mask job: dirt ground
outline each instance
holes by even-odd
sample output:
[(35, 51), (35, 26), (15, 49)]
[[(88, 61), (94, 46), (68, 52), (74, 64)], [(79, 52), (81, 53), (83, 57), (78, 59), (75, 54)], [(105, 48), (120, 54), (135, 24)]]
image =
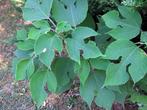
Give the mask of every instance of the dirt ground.
[(1, 0), (0, 3), (0, 110), (35, 110), (33, 109), (34, 105), (32, 103), (29, 93), (27, 92), (27, 88), (26, 83), (28, 82), (15, 82), (15, 81), (11, 72), (11, 62), (13, 57), (13, 53), (15, 49), (15, 46), (11, 43), (14, 38), (16, 29), (21, 17), (20, 15), (10, 3), (10, 1), (8, 0)]

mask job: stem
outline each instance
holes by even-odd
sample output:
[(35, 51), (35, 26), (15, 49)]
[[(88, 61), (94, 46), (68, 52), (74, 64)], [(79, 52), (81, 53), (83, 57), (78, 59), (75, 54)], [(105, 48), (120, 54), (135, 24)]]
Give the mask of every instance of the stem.
[(51, 24), (56, 28), (56, 24), (53, 22), (51, 18), (48, 18)]
[(52, 27), (51, 30), (51, 31), (56, 32)]
[(142, 42), (136, 42), (138, 43), (134, 43), (137, 44), (142, 45), (146, 45), (146, 43)]

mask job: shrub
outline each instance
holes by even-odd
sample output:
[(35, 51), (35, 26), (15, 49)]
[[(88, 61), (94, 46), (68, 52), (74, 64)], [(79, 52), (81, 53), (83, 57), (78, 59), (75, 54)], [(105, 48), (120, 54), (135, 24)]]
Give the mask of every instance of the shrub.
[[(15, 55), (13, 67), (13, 72), (14, 70), (16, 80), (29, 80), (30, 84), (30, 89), (33, 100), (38, 107), (42, 106), (43, 103), (47, 97), (47, 93), (44, 87), (46, 87), (50, 91), (58, 94), (70, 89), (72, 83), (75, 78), (78, 77), (80, 82), (80, 95), (83, 99), (90, 106), (93, 101), (99, 106), (104, 108), (107, 110), (111, 110), (113, 102), (118, 102), (123, 104), (126, 100), (128, 101), (137, 102), (140, 106), (140, 110), (145, 110), (147, 107), (147, 97), (143, 94), (147, 92), (146, 84), (147, 85), (146, 79), (147, 67), (147, 56), (145, 52), (147, 41), (147, 32), (142, 30), (141, 26), (142, 24), (142, 18), (136, 7), (134, 5), (129, 7), (125, 2), (125, 0), (121, 2), (112, 0), (100, 0), (102, 1), (94, 0), (90, 1), (84, 0), (27, 0), (24, 7), (22, 8), (24, 20), (33, 22), (32, 24), (17, 31), (16, 39), (17, 39)], [(142, 4), (146, 4), (142, 0)], [(94, 2), (97, 5), (93, 5)]]

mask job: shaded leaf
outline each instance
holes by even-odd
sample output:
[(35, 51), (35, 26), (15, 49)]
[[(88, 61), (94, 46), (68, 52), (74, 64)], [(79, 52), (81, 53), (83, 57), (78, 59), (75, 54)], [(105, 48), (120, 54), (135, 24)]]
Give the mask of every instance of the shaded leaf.
[(47, 77), (47, 83), (49, 91), (54, 92), (56, 92), (57, 86), (57, 80), (55, 74), (51, 71), (49, 71), (46, 77)]
[(24, 58), (31, 57), (33, 53), (33, 51), (32, 50), (26, 51), (17, 49), (14, 53), (14, 55), (18, 58)]
[(106, 33), (111, 30), (107, 27), (102, 19), (98, 19), (100, 23), (98, 25), (98, 33), (99, 33), (101, 34), (95, 37), (95, 41), (100, 50), (104, 53), (107, 47), (110, 43), (113, 43), (111, 42), (115, 40), (109, 35), (107, 34)]
[(130, 100), (133, 102), (138, 104), (139, 106), (139, 110), (146, 110), (147, 106), (147, 96), (139, 94), (140, 93), (134, 93), (133, 95), (132, 93)]
[(91, 14), (89, 13), (87, 13), (87, 17), (86, 18), (80, 25), (80, 26), (87, 27), (94, 29), (96, 28), (95, 22)]
[(115, 99), (115, 95), (114, 92), (108, 89), (102, 88), (104, 89), (100, 89), (98, 92), (98, 96), (97, 94), (95, 101), (97, 105), (106, 109), (107, 110), (111, 110), (112, 106), (113, 103)]
[(61, 93), (65, 91), (70, 88), (72, 83), (71, 81), (75, 78), (76, 74), (74, 72), (74, 65), (75, 63), (71, 60), (68, 58), (56, 58), (54, 61), (54, 62), (51, 67), (53, 72), (54, 72), (55, 76), (56, 76), (58, 85), (57, 90), (56, 92), (59, 93)]
[(80, 82), (84, 85), (89, 75), (90, 71), (90, 67), (89, 62), (83, 59), (81, 62), (81, 63), (78, 73), (80, 80)]
[(141, 35), (141, 41), (146, 43), (147, 41), (147, 32), (142, 32)]
[(80, 96), (84, 99), (82, 100), (86, 101), (89, 106), (90, 107), (93, 100), (96, 95), (97, 97), (97, 94), (99, 90), (102, 86), (104, 82), (105, 75), (104, 71), (97, 71), (93, 73), (90, 73), (90, 74), (87, 80), (84, 85), (80, 84)]

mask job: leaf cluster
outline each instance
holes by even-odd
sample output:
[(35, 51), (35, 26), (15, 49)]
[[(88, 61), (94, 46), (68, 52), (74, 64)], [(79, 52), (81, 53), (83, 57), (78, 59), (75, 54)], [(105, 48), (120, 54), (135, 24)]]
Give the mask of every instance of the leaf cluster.
[[(145, 110), (146, 102), (147, 98), (134, 88), (136, 87), (147, 92), (146, 86), (147, 60), (147, 56), (144, 50), (145, 50), (147, 42), (147, 32), (141, 29), (142, 22), (142, 18), (139, 12), (134, 7), (120, 6), (109, 11), (101, 16), (97, 15), (96, 20), (97, 18), (98, 23), (94, 20), (92, 14), (88, 10), (89, 7), (88, 0), (27, 0), (24, 7), (22, 8), (24, 20), (33, 22), (30, 26), (17, 31), (16, 37), (17, 39), (15, 55), (13, 62), (13, 70), (15, 73), (16, 80), (29, 80), (30, 84), (30, 89), (32, 97), (37, 106), (40, 107), (47, 98), (47, 93), (46, 88), (51, 92), (57, 93), (62, 93), (70, 88), (74, 79), (78, 76), (80, 83), (80, 94), (84, 101), (90, 106), (93, 101), (99, 106), (104, 108), (107, 110), (111, 110), (113, 102), (118, 102), (123, 104), (126, 100), (132, 101), (144, 105), (140, 107), (141, 110)], [(140, 39), (135, 42), (132, 40), (138, 38)], [(130, 99), (126, 97), (130, 95)]]

